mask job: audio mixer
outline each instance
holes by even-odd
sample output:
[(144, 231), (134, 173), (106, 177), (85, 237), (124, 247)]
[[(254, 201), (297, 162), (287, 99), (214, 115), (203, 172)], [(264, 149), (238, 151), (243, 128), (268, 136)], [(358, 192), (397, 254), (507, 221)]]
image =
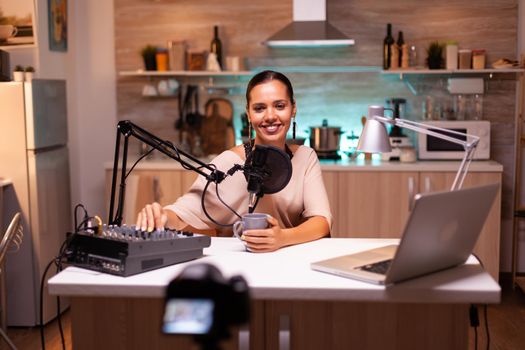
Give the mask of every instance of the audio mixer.
[(79, 267), (120, 276), (128, 276), (201, 257), (203, 253), (203, 248), (210, 246), (212, 240), (209, 236), (183, 231), (167, 229), (148, 232), (138, 230), (133, 226), (123, 226), (103, 225), (100, 233), (88, 230), (74, 234), (68, 247), (68, 263)]

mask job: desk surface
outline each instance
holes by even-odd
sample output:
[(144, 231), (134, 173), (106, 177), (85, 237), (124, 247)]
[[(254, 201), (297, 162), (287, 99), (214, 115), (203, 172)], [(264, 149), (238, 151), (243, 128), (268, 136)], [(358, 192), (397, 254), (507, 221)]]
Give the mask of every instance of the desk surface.
[(388, 287), (379, 286), (311, 270), (310, 263), (315, 261), (394, 243), (399, 240), (387, 239), (366, 239), (328, 238), (284, 248), (275, 252), (258, 254), (246, 252), (242, 243), (236, 238), (214, 238), (210, 247), (204, 250), (204, 257), (199, 259), (128, 277), (119, 277), (74, 267), (69, 267), (48, 281), (50, 293), (57, 295), (100, 297), (162, 297), (169, 282), (187, 265), (205, 262), (216, 265), (226, 277), (238, 274), (245, 276), (251, 289), (252, 299), (263, 299), (335, 300), (428, 303), (498, 303), (500, 299), (500, 287), (487, 272), (482, 269), (475, 258), (471, 257), (464, 265)]

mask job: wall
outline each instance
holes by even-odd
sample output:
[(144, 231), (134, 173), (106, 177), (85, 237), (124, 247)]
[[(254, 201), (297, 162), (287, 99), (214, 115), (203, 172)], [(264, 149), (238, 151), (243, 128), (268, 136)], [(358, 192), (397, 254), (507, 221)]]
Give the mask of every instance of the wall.
[[(115, 43), (117, 71), (142, 69), (140, 48), (147, 44), (165, 46), (167, 40), (186, 40), (191, 48), (207, 49), (212, 35), (212, 26), (218, 23), (226, 55), (239, 55), (245, 57), (247, 68), (271, 66), (284, 71), (294, 66), (382, 66), (381, 44), (386, 32), (386, 23), (392, 23), (395, 36), (402, 29), (407, 44), (416, 46), (420, 65), (424, 64), (425, 48), (432, 41), (458, 40), (461, 48), (483, 48), (487, 50), (487, 63), (502, 57), (515, 58), (517, 53), (518, 0), (497, 1), (483, 0), (474, 2), (454, 0), (420, 2), (413, 0), (395, 1), (327, 0), (327, 17), (331, 23), (356, 40), (356, 45), (349, 48), (311, 49), (269, 49), (260, 43), (292, 20), (292, 2), (275, 0), (248, 2), (237, 0), (169, 1), (115, 0)], [(323, 118), (328, 118), (331, 125), (337, 125), (358, 135), (361, 129), (360, 120), (368, 105), (374, 103), (384, 104), (388, 97), (404, 97), (408, 100), (405, 117), (416, 120), (421, 119), (423, 102), (426, 95), (447, 98), (445, 76), (411, 77), (408, 81), (417, 91), (415, 96), (397, 76), (386, 76), (373, 72), (369, 73), (288, 73), (297, 92), (299, 130), (303, 135), (308, 126), (319, 125)], [(504, 165), (503, 205), (502, 212), (502, 271), (510, 270), (510, 245), (513, 189), (514, 139), (514, 123), (516, 91), (516, 75), (504, 74), (486, 80), (486, 92), (484, 96), (484, 118), (492, 122), (492, 158)], [(119, 78), (117, 82), (118, 119), (130, 119), (165, 138), (178, 140), (173, 124), (178, 117), (177, 100), (141, 98), (141, 90), (146, 80)], [(229, 97), (235, 105), (235, 120), (238, 131), (239, 117), (244, 105), (243, 91), (247, 78), (234, 80), (241, 88)], [(206, 79), (195, 79), (194, 83), (207, 85)], [(349, 142), (342, 144), (343, 150), (348, 150)], [(232, 83), (218, 79), (215, 84)]]
[(113, 154), (116, 122), (115, 91), (115, 55), (113, 35), (113, 2), (104, 0), (89, 1), (68, 1), (71, 7), (70, 12), (73, 19), (71, 23), (71, 37), (69, 50), (71, 54), (72, 76), (70, 83), (70, 94), (72, 102), (70, 106), (70, 140), (72, 168), (72, 204), (82, 203), (88, 210), (90, 214), (103, 216), (105, 212), (104, 188), (105, 184), (104, 171), (104, 162), (111, 161)]

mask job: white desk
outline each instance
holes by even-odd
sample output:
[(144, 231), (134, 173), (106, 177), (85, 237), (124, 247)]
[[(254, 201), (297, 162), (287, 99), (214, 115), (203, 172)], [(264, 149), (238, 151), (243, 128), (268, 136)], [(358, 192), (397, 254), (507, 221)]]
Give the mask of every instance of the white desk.
[[(325, 239), (285, 248), (273, 253), (255, 254), (244, 251), (244, 246), (236, 238), (213, 238), (211, 247), (205, 250), (204, 258), (125, 278), (107, 275), (74, 267), (70, 267), (48, 281), (51, 294), (72, 296), (73, 338), (75, 349), (132, 348), (167, 348), (192, 344), (190, 339), (160, 335), (160, 325), (165, 287), (187, 264), (206, 262), (214, 264), (228, 277), (237, 274), (243, 275), (249, 283), (253, 302), (253, 313), (250, 328), (250, 349), (277, 349), (279, 331), (283, 332), (283, 319), (289, 318), (290, 343), (293, 349), (346, 349), (351, 345), (361, 348), (414, 348), (439, 349), (468, 348), (468, 304), (473, 303), (498, 303), (500, 299), (500, 286), (471, 258), (465, 265), (389, 287), (383, 287), (313, 271), (309, 268), (310, 262), (391, 243), (396, 240), (372, 239)], [(237, 349), (237, 340), (234, 336), (225, 346), (229, 349)]]

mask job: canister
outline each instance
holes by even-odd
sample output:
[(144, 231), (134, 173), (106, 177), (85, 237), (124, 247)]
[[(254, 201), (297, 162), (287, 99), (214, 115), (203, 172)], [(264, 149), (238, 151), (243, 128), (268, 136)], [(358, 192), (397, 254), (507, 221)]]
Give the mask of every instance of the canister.
[(446, 48), (446, 69), (449, 69), (453, 70), (458, 68), (458, 43), (454, 41), (452, 41), (447, 43)]
[(156, 57), (157, 69), (159, 71), (167, 71), (168, 69), (168, 50), (159, 48), (160, 49), (157, 49)]
[(463, 50), (459, 50), (459, 69), (471, 69), (472, 50), (466, 49), (461, 49)]
[(485, 67), (485, 63), (486, 59), (485, 50), (481, 49), (479, 50), (473, 50), (472, 53), (472, 68), (475, 69), (484, 69)]

